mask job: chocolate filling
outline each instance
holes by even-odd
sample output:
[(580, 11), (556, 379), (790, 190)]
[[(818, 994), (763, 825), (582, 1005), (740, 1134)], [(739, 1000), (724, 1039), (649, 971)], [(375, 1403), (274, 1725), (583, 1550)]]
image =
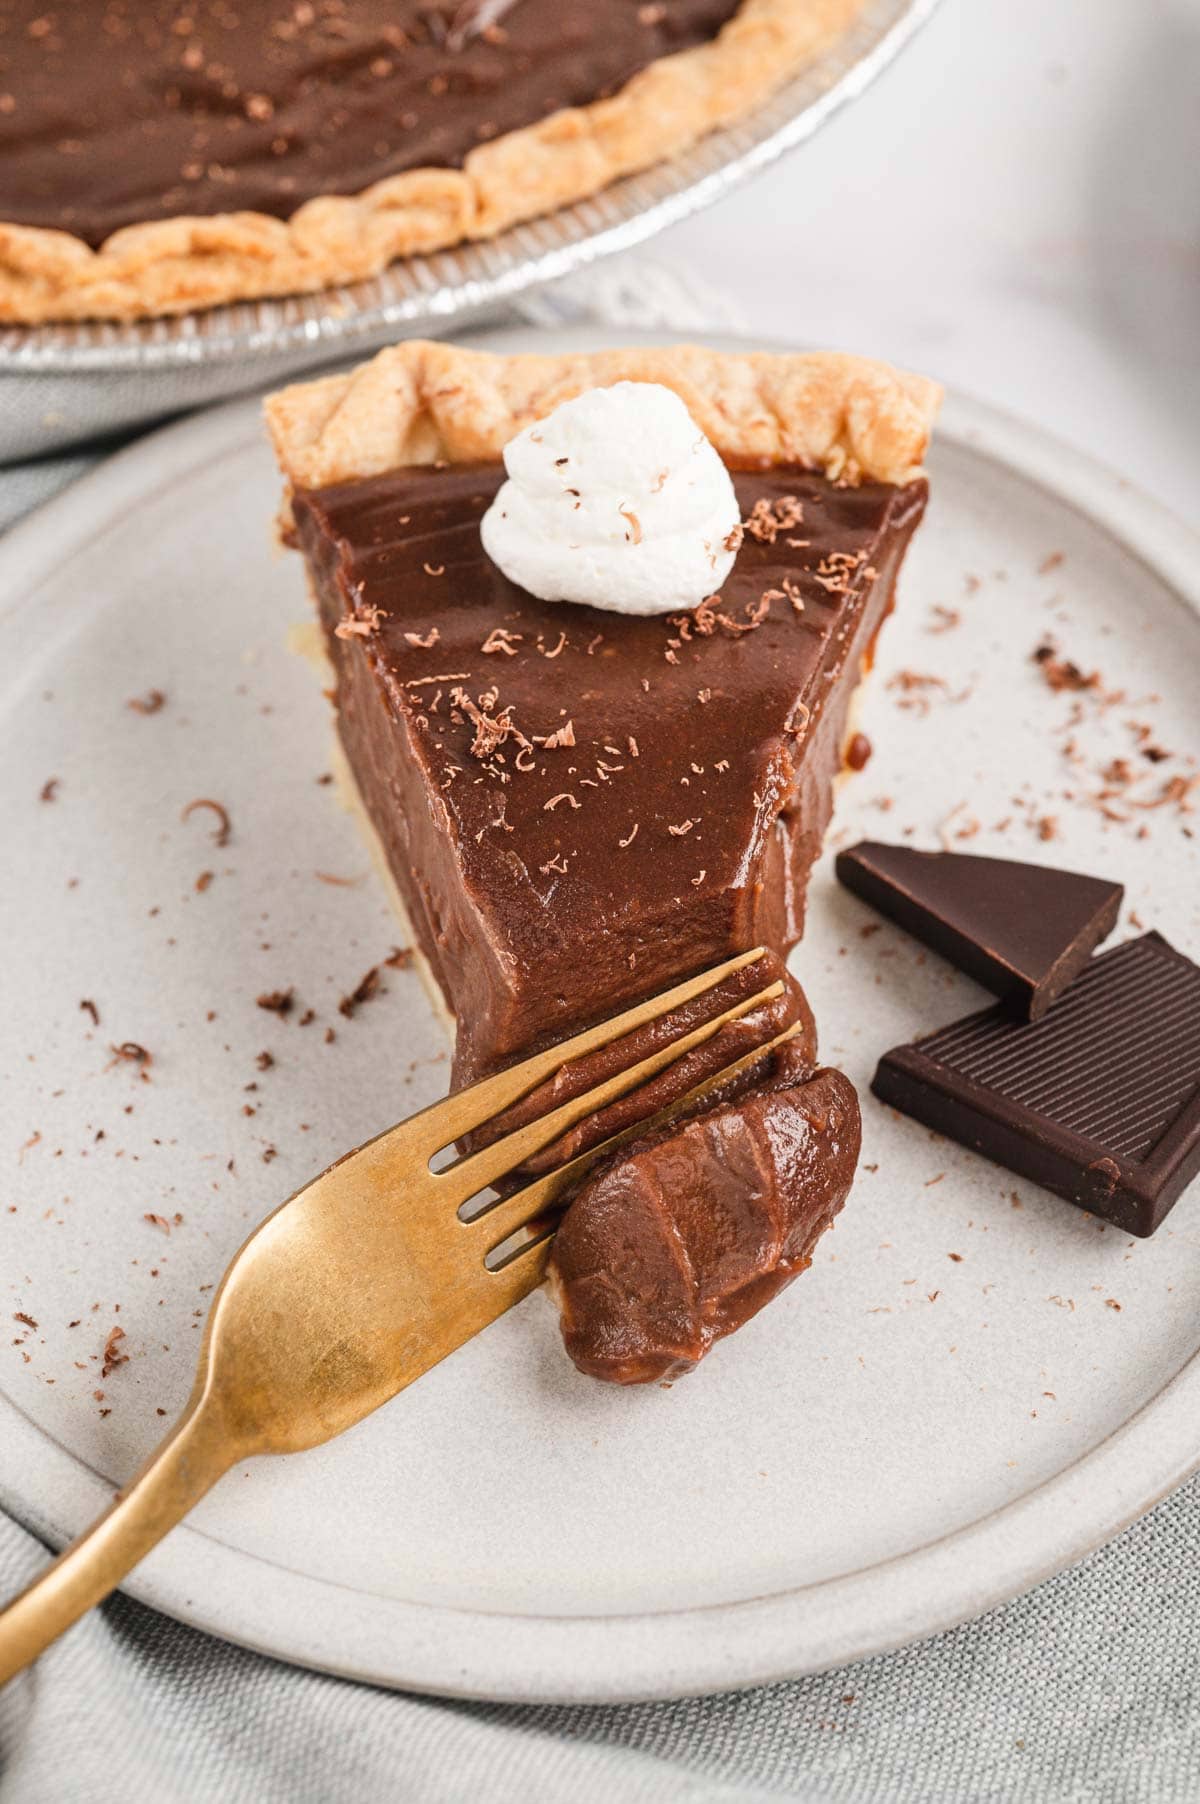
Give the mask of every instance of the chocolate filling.
[(492, 466), (404, 471), (294, 496), (295, 532), (310, 562), (337, 679), (338, 730), (425, 954), (459, 1024), (453, 1077), (461, 1084), (758, 942), (785, 953), (802, 932), (804, 888), (828, 823), (852, 690), (891, 602), (897, 570), (925, 505), (926, 485), (841, 487), (798, 467), (735, 474), (743, 515), (758, 518), (714, 607), (692, 616), (643, 619), (535, 599), (509, 582), (483, 554), (477, 527), (502, 474)]
[(431, 4), (423, 0), (168, 0), (75, 0), (74, 5), (15, 0), (0, 9), (0, 220), (71, 231), (96, 247), (118, 228), (173, 216), (252, 210), (283, 218), (317, 195), (355, 193), (384, 177), (420, 167), (458, 167), (474, 147), (566, 107), (586, 104), (615, 91), (653, 60), (711, 39), (736, 11), (740, 0), (604, 0), (508, 0), (508, 4)]
[(642, 1383), (674, 1378), (693, 1368), (717, 1339), (737, 1329), (811, 1264), (814, 1246), (844, 1204), (857, 1164), (861, 1134), (858, 1098), (849, 1080), (836, 1070), (807, 1071), (802, 1054), (787, 1048), (775, 1076), (752, 1093), (642, 1141), (597, 1172), (582, 1186), (555, 1237), (550, 1263), (567, 1351), (581, 1371), (614, 1383)]

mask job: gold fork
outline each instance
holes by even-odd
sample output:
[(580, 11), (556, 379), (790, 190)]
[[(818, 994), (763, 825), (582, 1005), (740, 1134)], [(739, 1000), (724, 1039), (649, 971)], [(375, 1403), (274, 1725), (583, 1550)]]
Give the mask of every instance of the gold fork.
[(340, 1159), (267, 1218), (238, 1251), (212, 1301), (192, 1392), (179, 1421), (106, 1513), (0, 1614), (0, 1686), (112, 1590), (228, 1469), (253, 1454), (298, 1452), (329, 1440), (354, 1425), (522, 1299), (544, 1277), (556, 1197), (593, 1162), (632, 1136), (676, 1115), (798, 1030), (793, 1027), (714, 1074), (650, 1120), (627, 1129), (490, 1206), (468, 1216), (465, 1206), (589, 1114), (643, 1082), (727, 1024), (782, 992), (776, 980), (549, 1113), (437, 1171), (431, 1161), (527, 1094), (564, 1064), (597, 1050), (703, 993), (762, 956), (760, 948), (724, 962), (601, 1024), (433, 1105)]

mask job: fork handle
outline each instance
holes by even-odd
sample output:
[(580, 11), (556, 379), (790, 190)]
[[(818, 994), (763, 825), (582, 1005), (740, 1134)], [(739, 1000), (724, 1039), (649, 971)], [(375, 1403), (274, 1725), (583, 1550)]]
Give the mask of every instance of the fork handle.
[(93, 1526), (63, 1552), (0, 1613), (0, 1687), (27, 1666), (92, 1607), (104, 1599), (242, 1455), (216, 1410), (206, 1408), (193, 1403), (133, 1480)]

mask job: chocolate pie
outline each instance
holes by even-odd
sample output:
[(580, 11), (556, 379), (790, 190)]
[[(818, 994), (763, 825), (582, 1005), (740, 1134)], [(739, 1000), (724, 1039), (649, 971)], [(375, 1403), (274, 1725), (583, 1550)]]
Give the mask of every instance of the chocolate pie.
[(681, 152), (706, 132), (749, 114), (848, 27), (864, 0), (446, 0), (97, 0), (84, 6), (13, 0), (0, 11), (0, 320), (125, 319), (201, 308), (230, 300), (302, 292), (375, 275), (395, 259), (488, 237)]
[[(348, 781), (437, 995), (456, 1023), (454, 1082), (466, 1084), (698, 969), (760, 943), (783, 958), (802, 933), (807, 873), (818, 856), (849, 739), (851, 706), (928, 495), (920, 464), (938, 399), (937, 385), (866, 360), (834, 355), (723, 355), (700, 349), (620, 350), (588, 356), (500, 357), (409, 341), (352, 373), (293, 387), (267, 401), (267, 419), (286, 480), (285, 535), (306, 560), (334, 678), (332, 692)], [(673, 390), (729, 468), (746, 529), (732, 572), (718, 593), (688, 613), (638, 616), (538, 599), (504, 576), (482, 550), (480, 522), (503, 478), (501, 450), (524, 427), (591, 387), (647, 381)], [(659, 1359), (639, 1329), (635, 1359), (589, 1359), (573, 1273), (572, 1354), (605, 1376), (649, 1376), (698, 1356), (808, 1261), (815, 1233), (832, 1219), (850, 1181), (858, 1128), (843, 1081), (824, 1074), (814, 1091), (815, 1038), (805, 1001), (793, 983), (775, 1011), (763, 1011), (759, 1045), (791, 1020), (798, 1036), (689, 1133), (686, 1167), (700, 1184), (718, 1145), (745, 1145), (747, 1253), (689, 1302), (691, 1327)], [(662, 1140), (624, 1152), (644, 1190), (673, 1156)], [(803, 1141), (812, 1170), (771, 1169), (767, 1151)]]

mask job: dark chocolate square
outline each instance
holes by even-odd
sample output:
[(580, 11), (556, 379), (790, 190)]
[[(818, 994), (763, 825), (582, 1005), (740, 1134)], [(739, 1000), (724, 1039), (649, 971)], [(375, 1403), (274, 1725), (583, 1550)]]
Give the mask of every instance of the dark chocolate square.
[(1002, 1005), (988, 1008), (883, 1055), (871, 1088), (882, 1101), (1137, 1236), (1152, 1235), (1200, 1167), (1200, 968), (1154, 931), (1096, 957), (1042, 1021), (1016, 1022)]

